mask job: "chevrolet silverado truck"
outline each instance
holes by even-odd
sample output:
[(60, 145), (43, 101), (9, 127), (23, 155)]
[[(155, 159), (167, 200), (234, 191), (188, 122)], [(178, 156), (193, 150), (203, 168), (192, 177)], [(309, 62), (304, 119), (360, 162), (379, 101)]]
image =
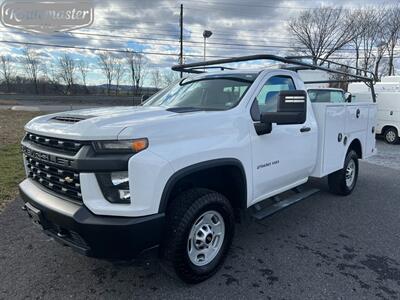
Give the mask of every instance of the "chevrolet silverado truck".
[[(316, 191), (302, 188), (310, 177), (328, 177), (330, 191), (340, 195), (349, 195), (356, 186), (359, 168), (358, 160), (375, 154), (375, 125), (376, 107), (374, 103), (311, 103), (305, 84), (298, 75), (297, 69), (316, 69), (342, 74), (335, 69), (311, 65), (299, 59), (292, 59), (271, 55), (257, 55), (176, 66), (173, 70), (197, 74), (183, 78), (137, 107), (118, 107), (87, 109), (51, 114), (35, 118), (25, 125), (26, 134), (22, 141), (23, 158), (27, 177), (19, 186), (25, 209), (32, 220), (54, 239), (86, 255), (108, 259), (134, 256), (147, 249), (159, 246), (162, 261), (173, 267), (179, 277), (189, 283), (199, 282), (212, 276), (222, 264), (231, 245), (236, 223), (249, 214), (257, 219), (262, 219), (310, 195)], [(216, 66), (233, 62), (251, 61), (256, 59), (278, 61), (283, 67), (252, 70), (240, 70)], [(355, 79), (369, 83), (369, 77), (354, 75)], [(283, 192), (290, 193), (286, 198), (279, 197)], [(204, 71), (217, 68), (222, 69), (214, 72)]]

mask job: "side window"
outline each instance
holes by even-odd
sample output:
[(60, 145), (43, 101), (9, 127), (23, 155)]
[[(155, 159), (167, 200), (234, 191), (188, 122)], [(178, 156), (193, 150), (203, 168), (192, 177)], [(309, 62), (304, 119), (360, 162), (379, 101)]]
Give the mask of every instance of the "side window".
[(269, 78), (261, 90), (256, 98), (258, 105), (260, 113), (267, 112), (276, 112), (277, 108), (279, 92), (284, 91), (296, 90), (294, 83), (292, 78), (287, 76), (274, 76)]
[(339, 91), (331, 91), (331, 101), (329, 102), (336, 103), (344, 103), (345, 101), (344, 95), (343, 92)]

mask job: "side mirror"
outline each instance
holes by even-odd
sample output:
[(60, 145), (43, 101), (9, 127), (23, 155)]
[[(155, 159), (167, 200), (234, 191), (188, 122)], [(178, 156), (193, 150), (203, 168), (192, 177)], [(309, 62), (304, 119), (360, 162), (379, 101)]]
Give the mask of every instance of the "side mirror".
[(281, 91), (279, 94), (277, 112), (268, 112), (262, 113), (260, 119), (262, 123), (266, 124), (275, 123), (279, 125), (298, 124), (302, 124), (306, 122), (307, 108), (307, 92), (300, 90), (294, 91)]
[(348, 92), (347, 91), (344, 95), (345, 99), (345, 102), (351, 103), (352, 99), (352, 94)]

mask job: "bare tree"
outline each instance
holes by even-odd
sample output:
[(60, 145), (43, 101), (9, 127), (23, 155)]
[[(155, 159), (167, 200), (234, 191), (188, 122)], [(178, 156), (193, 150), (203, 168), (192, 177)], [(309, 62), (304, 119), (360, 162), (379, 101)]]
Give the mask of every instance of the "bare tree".
[(126, 53), (126, 58), (128, 66), (128, 67), (130, 74), (130, 78), (132, 86), (132, 92), (134, 91), (135, 83), (135, 71), (134, 64), (135, 54), (133, 51), (127, 50)]
[(114, 81), (115, 77), (115, 66), (116, 60), (115, 56), (108, 52), (103, 52), (98, 55), (98, 63), (101, 69), (107, 80), (107, 94), (110, 95), (112, 83)]
[(14, 78), (15, 73), (13, 68), (12, 63), (13, 62), (10, 56), (0, 55), (0, 73), (2, 76), (6, 84), (7, 92), (10, 92), (11, 90), (11, 83), (13, 76)]
[(377, 45), (376, 54), (373, 55), (374, 59), (374, 71), (375, 79), (376, 81), (380, 80), (381, 77), (383, 73), (380, 67), (381, 65), (381, 63), (387, 48), (386, 49), (386, 44), (383, 42), (381, 42), (381, 43)]
[(385, 24), (386, 30), (387, 50), (389, 55), (388, 68), (388, 75), (390, 76), (395, 74), (394, 61), (394, 56), (395, 48), (399, 42), (400, 38), (400, 6), (399, 4), (395, 6), (388, 9), (386, 22)]
[[(366, 18), (365, 9), (356, 9), (351, 12), (350, 16), (354, 21), (352, 30), (356, 31), (359, 33), (354, 35), (352, 40), (351, 43), (353, 44), (355, 51), (356, 55), (355, 56), (355, 66), (358, 70), (359, 67), (361, 47), (363, 43), (363, 40), (364, 34), (366, 30)], [(360, 73), (357, 69), (357, 75), (360, 75)]]
[(147, 62), (143, 54), (138, 53), (131, 51), (128, 50), (126, 53), (127, 61), (129, 67), (131, 78), (132, 84), (136, 93), (138, 94), (140, 89), (142, 86), (147, 73)]
[(118, 59), (115, 65), (115, 75), (116, 87), (115, 92), (117, 96), (118, 94), (120, 83), (123, 79), (125, 75), (126, 71), (126, 70), (125, 66), (121, 60), (122, 59)]
[(58, 61), (60, 72), (60, 77), (63, 81), (66, 87), (66, 93), (69, 94), (73, 92), (74, 85), (75, 79), (76, 64), (74, 60), (70, 55), (66, 54), (64, 54), (64, 55), (60, 57)]
[(169, 71), (165, 71), (162, 75), (163, 83), (164, 86), (168, 86), (170, 85), (179, 79), (179, 73), (176, 72), (171, 70), (167, 70)]
[(84, 86), (85, 92), (87, 95), (89, 92), (89, 91), (87, 87), (87, 75), (89, 71), (89, 66), (88, 62), (84, 60), (80, 60), (77, 65), (81, 78), (83, 86)]
[(30, 80), (33, 82), (35, 89), (36, 94), (39, 94), (38, 78), (40, 70), (40, 61), (38, 57), (37, 53), (30, 48), (26, 47), (23, 51), (23, 57), (24, 55), (23, 61), (25, 70)]
[(356, 51), (356, 55), (357, 59), (356, 64), (358, 68), (359, 62), (357, 61), (361, 60), (361, 67), (366, 70), (373, 71), (375, 74), (376, 81), (379, 77), (378, 73), (380, 64), (385, 53), (386, 45), (382, 38), (385, 26), (386, 14), (386, 10), (382, 9), (378, 10), (374, 8), (364, 8), (356, 11), (351, 15), (355, 20), (355, 26), (359, 32), (358, 36), (353, 39)]
[(53, 91), (59, 92), (62, 90), (62, 86), (60, 83), (60, 74), (58, 66), (52, 61), (48, 63), (44, 65), (43, 65), (42, 69), (43, 75), (45, 79)]
[(161, 73), (159, 69), (158, 68), (151, 71), (151, 80), (152, 86), (158, 89), (163, 86), (163, 78)]
[(350, 43), (358, 33), (352, 29), (354, 28), (354, 20), (348, 16), (348, 12), (341, 8), (322, 7), (305, 11), (303, 12), (289, 23), (289, 27), (290, 31), (304, 49), (303, 53), (312, 57), (314, 64), (317, 64), (318, 58), (327, 59), (334, 53)]

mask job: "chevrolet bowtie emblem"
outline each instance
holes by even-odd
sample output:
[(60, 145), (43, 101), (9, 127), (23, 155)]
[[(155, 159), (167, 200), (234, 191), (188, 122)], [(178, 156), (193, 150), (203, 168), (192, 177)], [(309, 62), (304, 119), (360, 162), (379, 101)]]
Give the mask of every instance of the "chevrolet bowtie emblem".
[(68, 183), (72, 183), (74, 180), (71, 178), (67, 176), (67, 177), (64, 178), (64, 180)]

